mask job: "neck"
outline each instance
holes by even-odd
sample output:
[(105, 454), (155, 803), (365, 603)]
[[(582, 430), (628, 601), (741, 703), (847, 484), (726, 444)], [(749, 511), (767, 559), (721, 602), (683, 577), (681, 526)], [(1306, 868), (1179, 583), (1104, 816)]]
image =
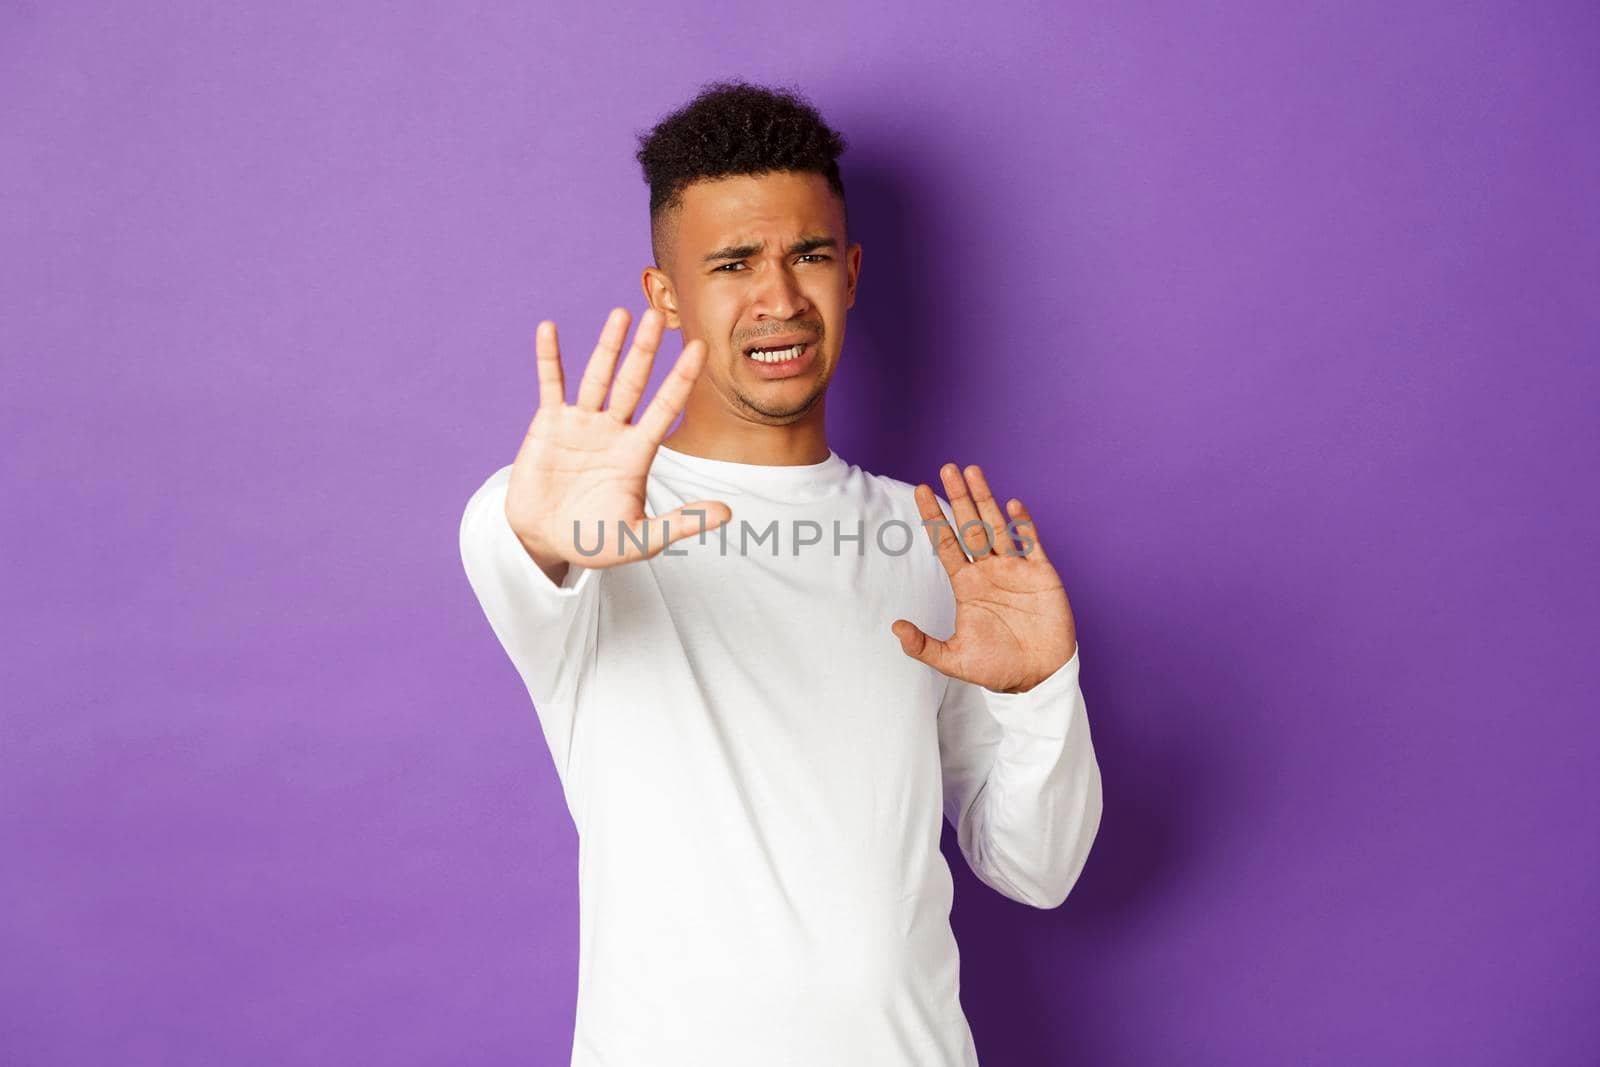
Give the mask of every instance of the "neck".
[(795, 466), (819, 463), (827, 459), (830, 453), (825, 434), (821, 404), (796, 423), (781, 425), (768, 425), (741, 422), (713, 427), (698, 420), (691, 422), (686, 413), (678, 428), (663, 439), (663, 444), (678, 452), (707, 459), (771, 466)]

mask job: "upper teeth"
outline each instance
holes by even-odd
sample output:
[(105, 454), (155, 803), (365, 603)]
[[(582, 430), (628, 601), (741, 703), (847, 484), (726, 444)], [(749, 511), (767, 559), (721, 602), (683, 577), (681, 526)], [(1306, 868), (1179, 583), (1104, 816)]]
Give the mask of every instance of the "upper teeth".
[(804, 344), (797, 344), (788, 348), (776, 350), (763, 351), (753, 350), (749, 353), (750, 357), (760, 362), (773, 363), (782, 361), (797, 357), (804, 348)]

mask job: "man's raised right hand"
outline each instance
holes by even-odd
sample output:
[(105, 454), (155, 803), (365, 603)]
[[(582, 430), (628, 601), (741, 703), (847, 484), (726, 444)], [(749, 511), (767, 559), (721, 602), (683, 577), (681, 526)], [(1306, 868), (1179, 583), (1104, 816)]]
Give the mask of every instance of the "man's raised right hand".
[(613, 386), (613, 377), (631, 316), (620, 306), (611, 311), (583, 374), (575, 404), (567, 404), (555, 323), (541, 320), (536, 331), (539, 406), (513, 464), (507, 490), (505, 512), (512, 529), (533, 560), (559, 585), (571, 563), (594, 570), (653, 557), (673, 542), (719, 527), (731, 518), (731, 509), (721, 501), (691, 501), (661, 516), (644, 515), (646, 476), (660, 444), (683, 409), (707, 356), (704, 341), (691, 340), (637, 422), (630, 421), (642, 396), (664, 331), (664, 315), (652, 308), (645, 311)]

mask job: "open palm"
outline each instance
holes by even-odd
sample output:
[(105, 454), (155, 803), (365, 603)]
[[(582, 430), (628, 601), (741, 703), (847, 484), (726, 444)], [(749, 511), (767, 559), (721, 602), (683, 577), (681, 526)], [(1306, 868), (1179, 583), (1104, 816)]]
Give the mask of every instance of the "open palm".
[(644, 312), (625, 361), (616, 369), (630, 319), (627, 309), (612, 309), (581, 379), (575, 404), (567, 404), (555, 323), (540, 322), (536, 335), (540, 403), (512, 466), (506, 496), (506, 516), (518, 539), (541, 565), (562, 562), (597, 569), (652, 557), (675, 541), (718, 527), (731, 518), (731, 509), (721, 501), (695, 501), (653, 518), (644, 515), (646, 478), (659, 446), (682, 410), (707, 356), (703, 341), (689, 341), (673, 368), (637, 422), (631, 422), (646, 385), (664, 330), (664, 316), (653, 308)]
[(956, 598), (955, 632), (947, 640), (934, 639), (908, 620), (898, 619), (891, 625), (905, 653), (947, 674), (998, 692), (1024, 692), (1069, 661), (1076, 650), (1075, 625), (1063, 583), (1046, 556), (1030, 514), (1020, 500), (1010, 500), (1010, 514), (1025, 541), (1021, 547), (1006, 532), (1006, 522), (979, 466), (967, 466), (965, 479), (955, 464), (946, 464), (940, 472), (959, 536), (948, 524), (931, 487), (920, 483), (914, 492), (925, 527), (949, 578)]

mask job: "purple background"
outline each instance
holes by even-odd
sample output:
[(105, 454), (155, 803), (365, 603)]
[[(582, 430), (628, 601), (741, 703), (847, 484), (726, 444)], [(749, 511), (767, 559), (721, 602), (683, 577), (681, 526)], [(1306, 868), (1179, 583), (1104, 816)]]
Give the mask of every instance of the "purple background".
[(6, 5), (0, 23), (0, 335), (4, 359), (4, 733), (0, 756), (0, 1062), (21, 1065), (565, 1064), (576, 980), (575, 835), (526, 695), (473, 599), (457, 556), (457, 522), (469, 492), (511, 457), (536, 401), (532, 328), (551, 316), (581, 360), (610, 305), (639, 308), (649, 240), (632, 136), (717, 76), (797, 82), (853, 143), (843, 162), (864, 269), (830, 413), (831, 442), (850, 461), (915, 482), (947, 460), (984, 463), (999, 491), (1029, 500), (1065, 576), (1085, 642), (1085, 684), (1107, 792), (1103, 831), (1077, 890), (1056, 912), (1006, 902), (955, 862), (964, 999), (985, 1064), (1578, 1064), (1600, 1058), (1600, 841), (1594, 653), (1599, 559), (1600, 11), (1592, 4), (1144, 5), (790, 5), (757, 15), (711, 3), (561, 10), (513, 4), (274, 4)]

